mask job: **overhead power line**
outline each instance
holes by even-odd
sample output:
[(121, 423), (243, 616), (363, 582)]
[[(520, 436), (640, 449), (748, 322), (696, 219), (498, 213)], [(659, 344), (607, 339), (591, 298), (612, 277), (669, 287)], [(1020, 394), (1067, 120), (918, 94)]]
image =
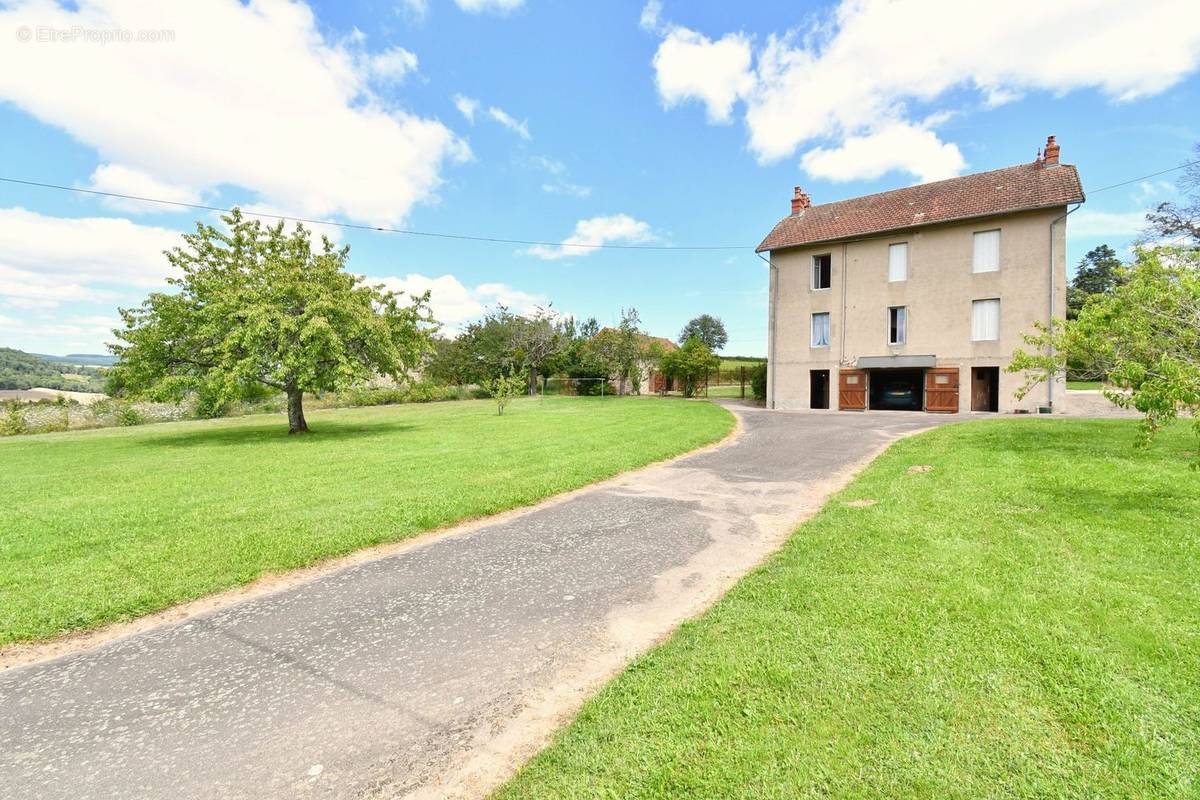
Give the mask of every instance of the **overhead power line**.
[[(516, 245), (573, 248), (654, 251), (725, 251), (750, 249), (750, 245), (662, 245), (638, 244), (583, 243), (543, 240), (530, 240), (426, 231), (325, 220), (264, 212), (242, 210), (248, 216), (336, 227), (344, 229), (389, 233), (440, 239)], [(219, 213), (232, 213), (233, 208), (142, 196), (0, 176), (0, 182), (138, 202), (149, 203)], [(1092, 195), (1200, 164), (1200, 159), (1089, 191), (1086, 193)]]
[[(721, 246), (578, 243), (555, 241), (514, 239), (474, 235), (443, 233), (315, 219), (297, 216), (242, 210), (244, 215), (287, 221), (292, 221), (315, 225), (325, 225), (346, 229), (390, 233), (444, 239), (532, 246), (565, 247), (588, 249), (652, 250), (659, 251), (704, 251), (747, 250), (747, 245), (725, 245)], [(230, 208), (104, 191), (18, 179), (0, 176), (0, 182), (141, 202), (152, 203), (212, 212), (231, 213), (234, 209)]]

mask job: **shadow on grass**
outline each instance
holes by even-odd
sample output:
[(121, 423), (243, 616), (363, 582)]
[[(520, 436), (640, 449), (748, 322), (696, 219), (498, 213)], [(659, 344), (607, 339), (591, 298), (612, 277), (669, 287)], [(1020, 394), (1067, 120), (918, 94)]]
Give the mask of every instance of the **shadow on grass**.
[(281, 444), (300, 446), (395, 434), (415, 430), (418, 426), (408, 422), (396, 421), (372, 421), (368, 423), (323, 420), (316, 424), (310, 424), (309, 433), (298, 435), (289, 435), (286, 420), (280, 422), (264, 423), (242, 426), (227, 426), (196, 429), (146, 437), (139, 440), (138, 445), (146, 447), (187, 448), (194, 447), (232, 447), (250, 445)]

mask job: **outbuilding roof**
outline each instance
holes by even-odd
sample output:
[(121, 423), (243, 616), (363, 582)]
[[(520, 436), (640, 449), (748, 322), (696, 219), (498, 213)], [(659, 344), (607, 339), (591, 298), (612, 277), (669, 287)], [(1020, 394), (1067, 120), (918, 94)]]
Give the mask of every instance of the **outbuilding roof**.
[[(1084, 194), (1075, 165), (1039, 161), (825, 204), (802, 207), (778, 223), (757, 248), (757, 252), (853, 238), (919, 226), (1083, 202)], [(798, 189), (797, 196), (807, 199)]]

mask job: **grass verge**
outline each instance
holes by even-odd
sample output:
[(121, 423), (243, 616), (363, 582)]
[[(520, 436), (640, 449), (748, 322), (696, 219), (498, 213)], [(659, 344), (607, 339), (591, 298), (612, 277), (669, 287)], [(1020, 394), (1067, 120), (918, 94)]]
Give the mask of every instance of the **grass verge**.
[(1121, 420), (1011, 420), (952, 425), (896, 444), (795, 534), (777, 556), (744, 579), (714, 608), (637, 661), (585, 706), (575, 722), (498, 794), (503, 800), (558, 797), (1196, 797), (1200, 791), (1200, 477), (1187, 466), (1194, 440), (1184, 424), (1165, 431), (1149, 451), (1134, 451), (1135, 423)]
[(371, 545), (403, 539), (431, 529), (525, 505), (718, 440), (735, 424), (728, 411), (709, 403), (653, 398), (555, 398), (515, 401), (501, 418), (490, 401), (313, 411), (309, 416), (311, 435), (289, 438), (279, 415), (0, 439), (4, 478), (0, 485), (0, 645), (126, 620), (253, 580), (265, 573), (301, 567)]

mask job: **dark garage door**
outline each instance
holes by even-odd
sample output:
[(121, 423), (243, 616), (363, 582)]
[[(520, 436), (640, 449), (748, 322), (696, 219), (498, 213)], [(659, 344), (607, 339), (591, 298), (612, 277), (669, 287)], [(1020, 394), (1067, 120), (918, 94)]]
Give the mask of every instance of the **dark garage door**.
[(919, 369), (877, 369), (870, 372), (870, 409), (875, 410), (902, 410), (919, 411), (923, 410), (923, 396), (924, 378), (923, 371)]

